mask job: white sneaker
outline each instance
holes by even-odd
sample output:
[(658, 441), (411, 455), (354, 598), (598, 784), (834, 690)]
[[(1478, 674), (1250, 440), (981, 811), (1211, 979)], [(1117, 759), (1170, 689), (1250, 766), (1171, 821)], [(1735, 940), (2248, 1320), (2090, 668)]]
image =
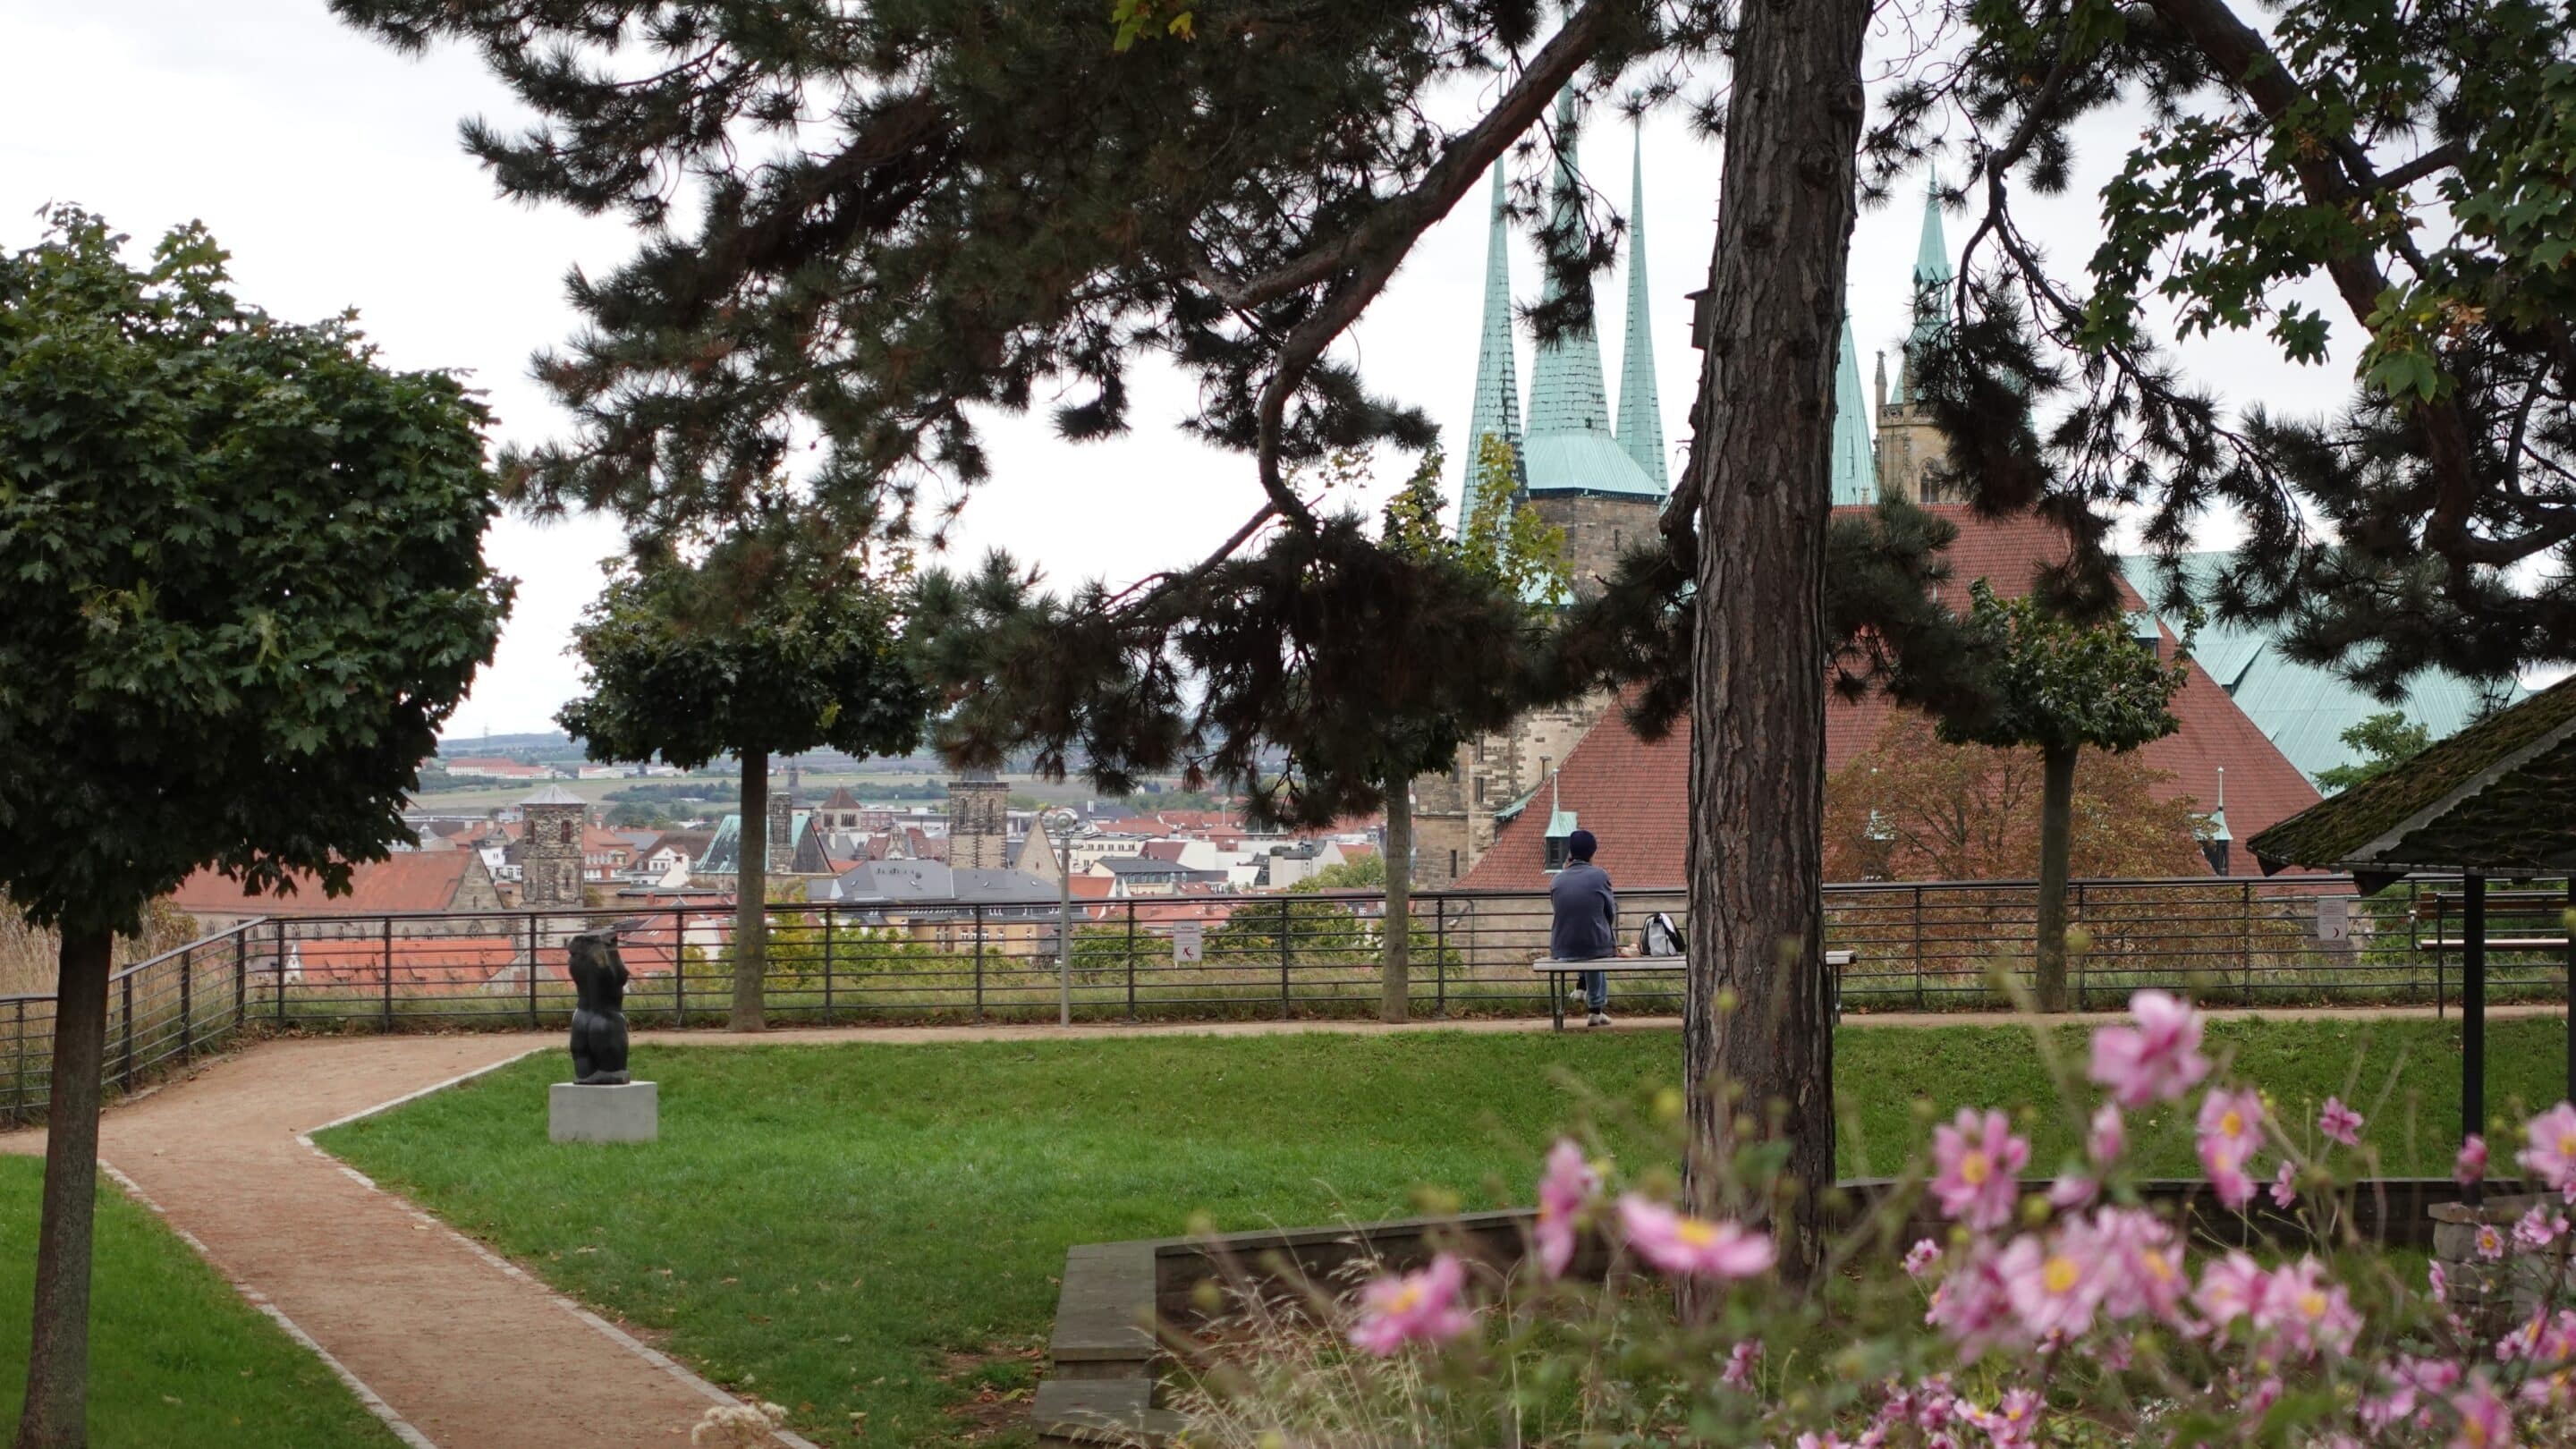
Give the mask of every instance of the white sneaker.
[(1587, 1025), (1595, 1028), (1604, 1027), (1610, 1024), (1610, 1018), (1606, 1012), (1592, 1012), (1588, 1018)]

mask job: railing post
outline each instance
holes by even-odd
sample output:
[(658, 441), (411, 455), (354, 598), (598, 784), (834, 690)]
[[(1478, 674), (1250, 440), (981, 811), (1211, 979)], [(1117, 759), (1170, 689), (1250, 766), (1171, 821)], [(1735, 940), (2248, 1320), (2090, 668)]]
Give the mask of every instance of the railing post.
[[(1138, 1020), (1137, 975), (1137, 926), (1133, 899), (1126, 902), (1126, 934), (1125, 951), (1126, 973), (1127, 1018), (1131, 1022)], [(2571, 1048), (2571, 1053), (2576, 1054), (2576, 1048)], [(2571, 1060), (2576, 1060), (2576, 1055), (2571, 1055)]]
[(393, 996), (394, 992), (393, 975), (393, 921), (390, 915), (383, 919), (383, 986), (382, 1019), (383, 1028), (389, 1033), (392, 1029), (394, 1017)]
[(827, 1026), (834, 1022), (834, 937), (836, 933), (833, 906), (827, 902), (822, 915), (823, 948), (824, 1020)]
[(237, 1028), (247, 1023), (247, 931), (236, 931), (234, 939), (235, 953), (235, 1024)]
[(1436, 995), (1435, 1016), (1446, 1018), (1446, 954), (1445, 945), (1447, 896), (1440, 896), (1435, 902), (1435, 989)]
[(273, 954), (273, 977), (275, 985), (276, 1009), (276, 1019), (281, 1026), (286, 1022), (286, 927), (283, 917), (274, 921), (275, 944)]
[[(2092, 952), (2086, 951), (2084, 959), (2077, 963), (2076, 1001), (2075, 1006), (2078, 1011), (2085, 1010), (2090, 999), (2086, 984), (2089, 977), (2089, 959)], [(2083, 887), (2081, 882), (2076, 882), (2071, 885), (2072, 900), (2070, 904), (2069, 919), (2070, 924), (2081, 926), (2083, 918)], [(2064, 947), (2061, 939), (2061, 954)]]
[(14, 1108), (23, 1115), (28, 1103), (28, 1086), (26, 1001), (22, 998), (15, 1002), (15, 1041)]
[(1291, 1014), (1290, 993), (1290, 961), (1291, 957), (1290, 926), (1290, 901), (1283, 895), (1280, 901), (1281, 920), (1279, 927), (1280, 959), (1280, 984), (1281, 990), (1280, 1015), (1282, 1020), (1288, 1020)]
[(179, 956), (180, 980), (181, 1024), (180, 1054), (183, 1062), (193, 1061), (193, 947), (182, 950)]
[(122, 1081), (124, 1090), (131, 1092), (135, 1075), (134, 1036), (133, 977), (127, 973), (121, 980), (121, 1007), (124, 1020)]
[(1912, 890), (1911, 923), (1913, 969), (1915, 990), (1915, 1007), (1918, 1012), (1925, 1010), (1927, 1005), (1924, 965), (1924, 947), (1923, 918), (1924, 902), (1923, 887), (1917, 883)]
[(974, 1019), (980, 1024), (985, 1018), (985, 908), (978, 905), (972, 908), (974, 991)]
[(2250, 879), (2240, 885), (2240, 947), (2242, 958), (2244, 1003), (2249, 1008), (2255, 1004), (2252, 919), (2252, 883)]
[(674, 964), (674, 1027), (685, 1025), (685, 985), (687, 950), (686, 920), (685, 907), (673, 907), (675, 931)]

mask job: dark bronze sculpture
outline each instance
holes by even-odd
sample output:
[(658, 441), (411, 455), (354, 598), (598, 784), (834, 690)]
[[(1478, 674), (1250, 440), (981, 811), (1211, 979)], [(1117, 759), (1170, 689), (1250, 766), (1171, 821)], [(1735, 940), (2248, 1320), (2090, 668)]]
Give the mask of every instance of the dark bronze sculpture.
[(572, 936), (569, 945), (569, 969), (579, 998), (571, 1021), (570, 1048), (578, 1085), (623, 1085), (628, 1083), (628, 1031), (621, 1004), (629, 976), (611, 931), (591, 931)]

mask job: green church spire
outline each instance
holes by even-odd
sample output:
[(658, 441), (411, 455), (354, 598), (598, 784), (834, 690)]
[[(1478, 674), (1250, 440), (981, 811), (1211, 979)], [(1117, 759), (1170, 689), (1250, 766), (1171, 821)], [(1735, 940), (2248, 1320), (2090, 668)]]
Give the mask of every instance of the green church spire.
[(1626, 320), (1623, 335), (1623, 359), (1616, 439), (1660, 492), (1669, 490), (1651, 337), (1642, 162), (1642, 126), (1636, 130), (1632, 151), (1632, 199), (1628, 222), (1628, 275)]
[(1847, 311), (1842, 322), (1835, 390), (1835, 410), (1831, 441), (1831, 502), (1835, 507), (1872, 505), (1878, 499), (1878, 489), (1870, 427), (1852, 327)]
[[(1552, 342), (1542, 342), (1535, 355), (1527, 428), (1531, 435), (1598, 433), (1607, 439), (1611, 431), (1597, 334), (1588, 322)], [(1578, 190), (1573, 153), (1575, 114), (1574, 96), (1570, 86), (1559, 94), (1556, 109), (1557, 156), (1552, 189), (1554, 199), (1551, 227), (1568, 230), (1573, 227)], [(1563, 294), (1552, 271), (1542, 297), (1551, 302)], [(1588, 287), (1588, 280), (1578, 279), (1576, 285)]]
[(1480, 346), (1468, 437), (1463, 451), (1464, 479), (1459, 524), (1462, 533), (1479, 503), (1479, 457), (1485, 437), (1497, 437), (1514, 448), (1516, 472), (1523, 443), (1513, 328), (1513, 306), (1509, 273), (1509, 233), (1505, 203), (1504, 164), (1498, 160), (1493, 171), (1488, 257)]
[[(1914, 316), (1911, 345), (1921, 345), (1939, 332), (1946, 307), (1946, 291), (1955, 274), (1947, 252), (1937, 168), (1928, 175), (1924, 218), (1918, 245), (1918, 254), (1911, 274)], [(1917, 370), (1910, 357), (1901, 375), (1901, 397), (1910, 402), (1913, 397), (1913, 374)]]

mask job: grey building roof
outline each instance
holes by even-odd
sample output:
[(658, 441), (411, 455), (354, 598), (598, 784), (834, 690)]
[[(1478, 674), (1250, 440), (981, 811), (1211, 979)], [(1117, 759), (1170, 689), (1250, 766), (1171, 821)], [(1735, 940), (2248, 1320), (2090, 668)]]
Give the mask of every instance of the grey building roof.
[(808, 886), (809, 901), (909, 906), (962, 905), (1033, 905), (1057, 903), (1061, 893), (1057, 884), (1038, 875), (1005, 869), (954, 868), (940, 861), (903, 859), (865, 862), (829, 881), (815, 881)]

